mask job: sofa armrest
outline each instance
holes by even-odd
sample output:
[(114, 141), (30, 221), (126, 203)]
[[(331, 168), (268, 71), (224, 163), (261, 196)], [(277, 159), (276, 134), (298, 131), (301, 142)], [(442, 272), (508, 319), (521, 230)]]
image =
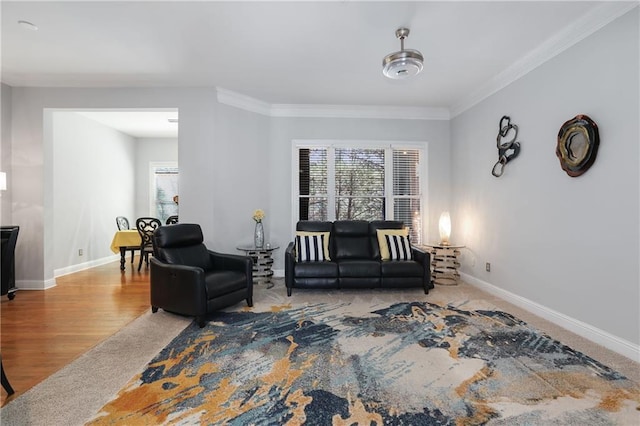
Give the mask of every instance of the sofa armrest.
[(288, 245), (285, 251), (285, 283), (287, 288), (290, 289), (293, 287), (294, 272), (295, 258), (294, 247), (295, 249), (295, 242), (291, 241)]
[(432, 283), (431, 276), (431, 268), (430, 253), (422, 250), (412, 245), (412, 256), (417, 262), (421, 264), (424, 272), (423, 279), (423, 284), (426, 291), (434, 287)]
[(203, 268), (181, 265), (167, 264), (154, 257), (150, 257), (150, 298), (152, 307), (186, 315), (199, 316), (207, 313), (207, 296)]

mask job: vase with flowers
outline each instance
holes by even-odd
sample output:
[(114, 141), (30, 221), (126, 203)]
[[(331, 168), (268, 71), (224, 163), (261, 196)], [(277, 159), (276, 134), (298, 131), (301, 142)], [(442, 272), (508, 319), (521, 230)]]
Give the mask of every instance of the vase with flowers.
[(254, 233), (254, 244), (256, 248), (262, 248), (264, 245), (264, 230), (262, 221), (266, 215), (262, 209), (256, 209), (253, 214), (253, 218), (256, 223)]

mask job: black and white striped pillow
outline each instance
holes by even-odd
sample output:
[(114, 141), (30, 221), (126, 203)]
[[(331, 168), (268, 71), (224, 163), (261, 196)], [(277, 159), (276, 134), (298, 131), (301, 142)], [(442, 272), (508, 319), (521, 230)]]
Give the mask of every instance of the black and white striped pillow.
[(304, 261), (325, 261), (324, 248), (324, 235), (296, 235), (296, 242), (297, 260), (301, 262)]
[(408, 236), (394, 235), (385, 235), (387, 244), (389, 250), (390, 256), (390, 260), (412, 260), (411, 247)]

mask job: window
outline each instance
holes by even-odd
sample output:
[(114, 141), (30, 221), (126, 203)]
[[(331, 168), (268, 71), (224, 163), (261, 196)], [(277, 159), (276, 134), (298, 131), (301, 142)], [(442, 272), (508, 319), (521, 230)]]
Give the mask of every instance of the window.
[(422, 200), (420, 175), (422, 152), (421, 148), (397, 146), (376, 147), (338, 146), (330, 145), (300, 146), (295, 148), (297, 160), (296, 203), (298, 220), (335, 220), (356, 219), (369, 221), (386, 219), (399, 220), (409, 227), (412, 241), (420, 244), (422, 236)]
[(174, 197), (178, 194), (178, 180), (179, 176), (177, 164), (173, 163), (167, 164), (151, 163), (151, 216), (157, 217), (163, 224), (170, 215), (178, 215), (178, 204), (174, 201)]

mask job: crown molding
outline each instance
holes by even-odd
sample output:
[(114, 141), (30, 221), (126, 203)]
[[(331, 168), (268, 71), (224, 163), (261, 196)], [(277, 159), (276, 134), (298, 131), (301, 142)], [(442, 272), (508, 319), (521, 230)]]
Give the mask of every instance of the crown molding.
[(271, 105), (262, 101), (242, 94), (218, 87), (216, 87), (217, 97), (218, 102), (227, 105), (242, 109), (248, 111), (269, 116), (271, 109)]
[(492, 78), (480, 88), (451, 107), (451, 118), (455, 117), (532, 71), (536, 68), (597, 31), (639, 5), (638, 1), (611, 1), (603, 4), (595, 8), (585, 15), (575, 21), (571, 25), (549, 39), (503, 71)]
[(327, 118), (347, 118), (380, 119), (431, 120), (447, 120), (451, 117), (447, 108), (411, 107), (389, 106), (338, 105), (316, 105), (294, 104), (272, 104), (271, 115), (274, 117), (300, 117)]
[(410, 107), (388, 106), (333, 105), (287, 104), (270, 104), (242, 94), (218, 87), (216, 88), (218, 102), (248, 111), (272, 117), (319, 118), (353, 118), (376, 119), (399, 119), (422, 120), (449, 120), (450, 114), (448, 108)]

